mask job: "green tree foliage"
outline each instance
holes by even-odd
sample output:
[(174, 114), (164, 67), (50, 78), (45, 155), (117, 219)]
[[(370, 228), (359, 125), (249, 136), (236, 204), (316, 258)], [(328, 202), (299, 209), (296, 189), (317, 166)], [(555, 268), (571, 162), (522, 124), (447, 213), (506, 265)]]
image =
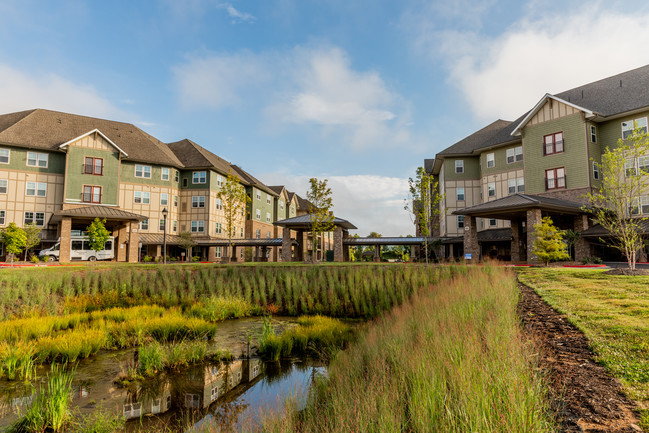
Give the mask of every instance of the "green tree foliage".
[(33, 223), (28, 223), (23, 230), (24, 230), (26, 239), (25, 244), (25, 259), (27, 260), (31, 249), (40, 244), (41, 240), (40, 235), (42, 229)]
[(100, 220), (99, 218), (95, 218), (93, 222), (86, 228), (86, 235), (88, 236), (90, 248), (97, 253), (103, 249), (110, 236), (110, 232), (105, 228), (106, 219)]
[(179, 233), (179, 246), (186, 250), (186, 261), (191, 261), (191, 249), (197, 244), (192, 237), (191, 233), (187, 232)]
[(547, 265), (551, 261), (566, 260), (570, 258), (566, 250), (566, 245), (563, 240), (564, 234), (553, 223), (551, 217), (543, 217), (541, 224), (534, 224), (534, 232), (535, 238), (532, 252), (542, 261)]
[[(222, 200), (226, 224), (226, 230), (228, 241), (228, 247), (232, 247), (232, 239), (235, 235), (236, 221), (245, 211), (247, 203), (252, 199), (246, 194), (245, 187), (240, 182), (240, 178), (229, 171), (225, 182), (217, 194), (217, 197)], [(229, 253), (227, 250), (223, 257), (224, 261), (229, 260)]]
[(27, 240), (25, 232), (22, 228), (16, 226), (16, 224), (12, 222), (5, 228), (0, 231), (0, 237), (7, 253), (7, 262), (13, 262), (15, 256), (21, 253), (25, 247)]
[(581, 234), (571, 229), (568, 229), (563, 232), (564, 234), (564, 242), (565, 242), (571, 259), (574, 259), (573, 249), (577, 242), (581, 238)]
[(311, 220), (311, 230), (313, 239), (312, 246), (312, 261), (317, 261), (316, 253), (319, 240), (321, 234), (327, 232), (334, 230), (334, 216), (332, 212), (333, 205), (332, 200), (332, 190), (327, 186), (328, 180), (326, 179), (321, 181), (316, 178), (310, 178), (310, 189), (307, 193), (307, 198), (309, 202), (309, 213)]
[(439, 215), (439, 204), (443, 197), (439, 192), (439, 186), (437, 181), (433, 175), (427, 174), (423, 167), (417, 167), (415, 178), (409, 178), (409, 197), (405, 199), (404, 209), (413, 215), (414, 221), (418, 228), (418, 234), (425, 237), (424, 247), (425, 251), (426, 263), (428, 263), (429, 252), (428, 239), (431, 235), (436, 222), (436, 216)]
[(642, 224), (648, 218), (640, 216), (640, 208), (639, 197), (647, 193), (649, 185), (649, 173), (644, 164), (638, 164), (639, 159), (649, 154), (649, 139), (645, 130), (639, 129), (638, 125), (626, 140), (620, 139), (614, 149), (606, 148), (602, 156), (602, 163), (600, 169), (602, 186), (587, 195), (591, 207), (584, 209), (591, 213), (593, 221), (598, 223), (609, 232), (610, 236), (600, 239), (603, 243), (620, 251), (626, 257), (629, 269), (635, 270), (638, 253), (643, 246), (644, 240)]

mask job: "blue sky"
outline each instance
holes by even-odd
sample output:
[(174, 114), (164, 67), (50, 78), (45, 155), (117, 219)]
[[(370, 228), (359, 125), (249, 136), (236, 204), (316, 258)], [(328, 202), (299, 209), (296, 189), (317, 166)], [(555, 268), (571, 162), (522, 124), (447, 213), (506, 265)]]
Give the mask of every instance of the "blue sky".
[(361, 236), (375, 230), (386, 235), (405, 235), (415, 232), (403, 205), (408, 178), (422, 161), (497, 118), (512, 120), (533, 106), (546, 92), (554, 93), (649, 63), (649, 7), (644, 2), (616, 1), (598, 2), (548, 1), (296, 0), (259, 0), (59, 1), (3, 0), (0, 4), (0, 111), (4, 113), (39, 107), (135, 123), (164, 142), (189, 138), (249, 171), (269, 185), (282, 184), (305, 195), (308, 177), (328, 178), (333, 190), (336, 214), (357, 224)]

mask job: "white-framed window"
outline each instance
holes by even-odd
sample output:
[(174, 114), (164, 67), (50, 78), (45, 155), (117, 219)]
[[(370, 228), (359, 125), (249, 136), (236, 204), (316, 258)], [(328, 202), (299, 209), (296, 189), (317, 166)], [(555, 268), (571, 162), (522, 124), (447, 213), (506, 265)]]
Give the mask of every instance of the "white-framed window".
[(149, 222), (147, 218), (146, 220), (144, 220), (140, 221), (139, 225), (139, 229), (142, 230), (148, 230), (149, 226)]
[(178, 183), (179, 181), (179, 174), (180, 174), (178, 170), (175, 170), (174, 173), (174, 182)]
[(523, 157), (522, 146), (518, 146), (516, 147), (507, 149), (506, 151), (506, 155), (507, 163), (510, 164), (516, 162), (522, 161)]
[(134, 176), (138, 178), (146, 178), (150, 179), (152, 170), (151, 166), (143, 165), (135, 165), (135, 169)]
[(490, 219), (489, 220), (489, 227), (496, 227), (497, 225), (497, 220), (493, 218), (492, 218)]
[(136, 191), (134, 191), (134, 203), (143, 204), (150, 204), (150, 192)]
[(222, 248), (217, 246), (216, 248), (215, 246), (215, 257), (217, 258), (221, 258), (222, 256)]
[(192, 175), (192, 183), (195, 184), (205, 184), (207, 180), (206, 181), (207, 178), (206, 171), (194, 171)]
[(48, 153), (32, 152), (27, 152), (27, 160), (26, 165), (31, 167), (35, 167), (48, 168)]
[[(244, 228), (240, 228), (240, 237), (243, 237), (244, 235)], [(242, 252), (243, 254), (243, 249)]]
[(7, 194), (8, 188), (8, 180), (6, 179), (0, 179), (0, 194)]
[(204, 222), (203, 220), (199, 220), (197, 221), (192, 221), (191, 224), (191, 232), (196, 233), (200, 233), (204, 232)]
[(638, 172), (642, 174), (646, 174), (649, 173), (649, 156), (641, 156), (639, 157), (638, 158)]
[(517, 192), (522, 193), (526, 192), (525, 191), (525, 186), (524, 177), (520, 177), (516, 179), (517, 183)]
[(222, 232), (222, 224), (220, 223), (215, 223), (215, 233), (217, 234), (221, 234)]
[(516, 179), (509, 179), (508, 182), (508, 194), (515, 194), (516, 192)]
[(135, 417), (139, 417), (141, 414), (141, 403), (139, 402), (129, 404), (125, 404), (123, 408), (123, 412), (124, 416), (128, 418)]
[(172, 223), (172, 228), (173, 232), (177, 232), (178, 221), (176, 220), (175, 219)]
[(161, 170), (161, 180), (165, 181), (169, 181), (170, 179), (170, 168), (164, 167), (162, 167)]
[(34, 223), (37, 226), (44, 226), (45, 214), (42, 212), (25, 212), (24, 215), (24, 223), (25, 225)]
[(6, 211), (4, 210), (0, 210), (0, 225), (5, 225)]
[(496, 195), (496, 187), (495, 182), (491, 182), (487, 184), (487, 192), (488, 197), (495, 197)]
[(563, 132), (557, 132), (557, 133), (546, 135), (544, 137), (544, 155), (549, 155), (557, 153), (560, 153), (564, 151), (564, 145)]
[(261, 200), (261, 192), (258, 190), (256, 190), (256, 198), (257, 200)]
[(464, 173), (464, 161), (462, 160), (455, 160), (455, 173)]
[(622, 139), (627, 139), (632, 133), (635, 126), (639, 129), (641, 133), (647, 133), (647, 117), (639, 118), (622, 122), (621, 121), (622, 135)]
[(161, 193), (160, 196), (160, 205), (163, 206), (167, 206), (168, 204), (168, 193)]
[(200, 406), (200, 397), (198, 394), (194, 394), (186, 393), (185, 396), (185, 407), (188, 408), (199, 408)]
[(271, 216), (270, 212), (267, 212), (266, 215), (266, 221), (269, 222), (271, 221)]
[(222, 210), (223, 208), (223, 204), (222, 199), (218, 198), (216, 200), (216, 209), (218, 210)]
[(256, 229), (255, 236), (256, 239), (260, 239), (261, 237), (261, 231), (260, 229)]
[(463, 187), (457, 187), (456, 190), (456, 195), (457, 201), (464, 201), (465, 199), (465, 188)]
[(593, 179), (598, 180), (600, 179), (600, 173), (599, 164), (595, 161), (594, 160), (592, 164), (593, 168)]
[(458, 215), (457, 218), (457, 226), (460, 230), (460, 228), (464, 228), (464, 220), (465, 216), (463, 215)]
[(217, 186), (222, 187), (223, 185), (223, 177), (221, 175), (217, 175)]
[(256, 209), (256, 219), (259, 220), (261, 219), (261, 211), (260, 209)]
[(640, 209), (643, 214), (649, 214), (649, 196), (645, 195), (640, 197)]
[(487, 167), (487, 168), (491, 168), (495, 167), (495, 153), (489, 153), (486, 155)]
[(47, 191), (47, 184), (38, 182), (26, 182), (26, 191), (25, 195), (28, 196), (46, 197)]
[(179, 199), (179, 197), (178, 196), (174, 196), (174, 207), (178, 207)]
[(5, 164), (9, 164), (10, 160), (10, 150), (8, 149), (0, 148), (0, 163)]
[(636, 169), (636, 162), (634, 158), (626, 158), (625, 161), (625, 173), (627, 177), (631, 176), (635, 176), (637, 172)]
[(160, 219), (159, 222), (159, 230), (161, 231), (165, 231), (166, 229), (165, 219)]
[(597, 130), (596, 126), (592, 125), (590, 125), (590, 132), (591, 142), (593, 143), (597, 143)]
[(192, 196), (192, 208), (204, 208), (205, 206), (205, 196)]
[(272, 200), (271, 202), (271, 197), (268, 193), (266, 199), (267, 204), (271, 204)]

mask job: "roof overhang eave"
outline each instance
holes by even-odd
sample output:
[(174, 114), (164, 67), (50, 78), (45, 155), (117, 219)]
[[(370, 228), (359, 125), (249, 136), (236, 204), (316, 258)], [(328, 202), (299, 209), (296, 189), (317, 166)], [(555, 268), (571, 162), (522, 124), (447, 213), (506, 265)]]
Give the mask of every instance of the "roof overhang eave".
[(516, 127), (511, 134), (513, 136), (520, 136), (523, 128), (532, 117), (538, 112), (548, 99), (552, 99), (556, 101), (572, 107), (585, 113), (585, 118), (590, 119), (594, 118), (598, 115), (592, 111), (585, 108), (564, 100), (548, 93), (546, 93), (541, 99)]
[(128, 157), (128, 154), (98, 129), (96, 128), (88, 132), (70, 140), (58, 146), (60, 150), (62, 150), (72, 143), (77, 141), (90, 135), (96, 133), (100, 135), (110, 144), (120, 152), (124, 157)]

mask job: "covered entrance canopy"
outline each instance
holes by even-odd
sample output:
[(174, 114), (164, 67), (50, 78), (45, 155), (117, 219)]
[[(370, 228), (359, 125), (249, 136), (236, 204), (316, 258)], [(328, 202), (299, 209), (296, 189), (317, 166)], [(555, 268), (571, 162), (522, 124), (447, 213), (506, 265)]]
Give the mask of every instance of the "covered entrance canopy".
[(59, 262), (65, 263), (70, 261), (71, 234), (73, 230), (84, 230), (95, 218), (106, 219), (106, 228), (111, 231), (115, 239), (115, 255), (117, 261), (137, 262), (139, 243), (138, 223), (148, 217), (124, 211), (112, 207), (95, 205), (91, 206), (70, 207), (53, 213), (49, 223), (55, 225), (59, 224), (60, 250)]
[[(584, 210), (584, 204), (563, 199), (545, 196), (517, 193), (505, 197), (455, 211), (453, 215), (465, 215), (463, 241), (465, 254), (470, 254), (470, 260), (480, 259), (480, 247), (476, 221), (477, 217), (509, 220), (511, 224), (511, 244), (510, 255), (512, 261), (521, 261), (536, 262), (537, 258), (532, 253), (534, 238), (534, 225), (539, 224), (543, 216), (551, 216), (556, 225), (563, 229), (572, 229), (577, 232), (582, 232), (588, 228), (588, 219)], [(583, 257), (588, 256), (589, 248), (585, 240), (580, 239), (575, 247), (575, 259), (579, 260)]]
[[(293, 241), (291, 237), (291, 231), (295, 231), (297, 244), (295, 258), (299, 261), (303, 260), (304, 254), (304, 245), (305, 247), (304, 236), (305, 232), (312, 232), (312, 214), (307, 214), (274, 222), (274, 225), (284, 228), (282, 242), (282, 261), (293, 261), (292, 249)], [(332, 222), (334, 226), (334, 261), (345, 261), (349, 259), (348, 248), (343, 248), (343, 239), (349, 236), (349, 231), (358, 228), (345, 219), (334, 217)]]

